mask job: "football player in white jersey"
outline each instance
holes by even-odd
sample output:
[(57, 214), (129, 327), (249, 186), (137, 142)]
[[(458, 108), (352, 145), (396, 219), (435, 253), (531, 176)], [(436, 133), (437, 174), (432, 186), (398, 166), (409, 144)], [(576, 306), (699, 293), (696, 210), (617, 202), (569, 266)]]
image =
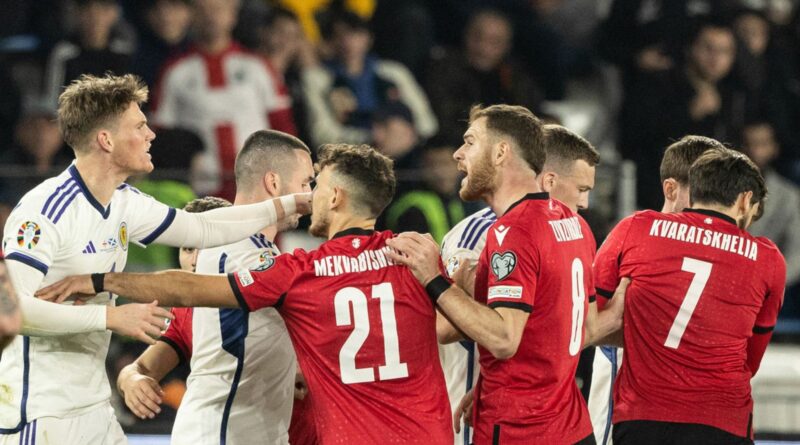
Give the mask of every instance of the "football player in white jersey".
[(107, 328), (154, 343), (153, 337), (158, 337), (168, 313), (155, 304), (115, 306), (115, 294), (101, 293), (81, 307), (55, 304), (33, 298), (36, 289), (75, 273), (118, 271), (125, 267), (129, 242), (146, 245), (154, 242), (174, 246), (211, 247), (227, 244), (246, 237), (295, 213), (296, 209), (308, 211), (309, 195), (296, 195), (245, 206), (232, 207), (199, 214), (172, 209), (124, 183), (130, 175), (149, 173), (154, 168), (148, 152), (153, 135), (139, 106), (147, 99), (147, 88), (133, 75), (108, 77), (83, 76), (71, 84), (59, 98), (58, 120), (65, 140), (75, 152), (76, 161), (59, 176), (46, 180), (24, 196), (9, 216), (3, 236), (3, 247), (10, 278), (17, 292), (23, 318), (22, 332), (3, 353), (0, 362), (0, 383), (6, 403), (0, 404), (0, 444), (34, 443), (48, 437), (62, 444), (121, 444), (127, 442), (110, 406), (110, 388), (105, 371), (105, 361), (111, 334)]
[[(283, 321), (275, 309), (269, 307), (248, 314), (240, 309), (198, 308), (174, 308), (177, 323), (172, 323), (160, 342), (148, 348), (139, 358), (120, 373), (117, 385), (129, 408), (140, 417), (153, 417), (161, 400), (159, 381), (183, 359), (190, 359), (191, 371), (187, 383), (187, 391), (181, 403), (172, 432), (172, 444), (208, 445), (223, 443), (231, 445), (256, 443), (269, 444), (287, 444), (294, 388), (296, 358)], [(299, 139), (276, 131), (262, 130), (249, 137), (236, 159), (237, 192), (234, 206), (248, 204), (284, 194), (309, 192), (314, 175), (309, 149)], [(197, 260), (196, 272), (205, 274), (228, 273), (241, 269), (255, 269), (268, 266), (279, 252), (273, 243), (278, 228), (270, 227), (246, 239), (229, 245), (200, 251)], [(181, 320), (189, 315), (192, 320)]]
[[(660, 173), (664, 202), (661, 213), (679, 212), (689, 207), (689, 181), (688, 174), (691, 164), (706, 151), (725, 147), (719, 142), (710, 138), (699, 136), (686, 136), (667, 147), (661, 162)], [(588, 406), (596, 440), (599, 445), (607, 445), (612, 443), (613, 385), (621, 365), (624, 350), (620, 347), (608, 346), (598, 346), (594, 358)], [(611, 295), (601, 293), (598, 288), (598, 296), (607, 298)]]
[[(536, 178), (541, 181), (540, 187), (554, 198), (564, 202), (574, 211), (588, 207), (589, 195), (595, 180), (595, 167), (599, 162), (599, 154), (589, 142), (562, 126), (550, 124), (545, 126), (547, 138), (546, 159), (542, 174)], [(465, 420), (469, 421), (471, 410), (471, 397), (467, 397), (477, 380), (479, 370), (477, 352), (473, 342), (461, 341), (440, 346), (440, 353), (451, 405), (454, 409), (454, 425), (457, 431), (454, 445), (469, 445), (470, 441), (470, 427), (460, 428), (460, 417), (464, 415)], [(451, 278), (460, 267), (471, 267), (476, 263), (486, 241), (486, 232), (497, 218), (491, 209), (483, 209), (467, 217), (453, 228), (444, 238), (441, 247), (441, 257)]]

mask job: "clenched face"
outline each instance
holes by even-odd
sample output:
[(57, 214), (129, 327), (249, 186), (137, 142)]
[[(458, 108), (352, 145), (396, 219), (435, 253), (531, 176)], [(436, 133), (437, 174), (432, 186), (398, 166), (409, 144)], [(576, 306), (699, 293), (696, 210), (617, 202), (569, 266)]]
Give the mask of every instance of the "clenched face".
[(316, 181), (316, 185), (312, 194), (312, 207), (311, 224), (309, 228), (309, 233), (313, 236), (327, 238), (330, 224), (330, 214), (329, 203), (333, 190), (331, 183), (331, 167), (327, 166), (320, 171)]
[(482, 199), (493, 192), (495, 188), (496, 167), (492, 161), (492, 138), (488, 133), (486, 126), (486, 118), (484, 117), (475, 120), (464, 134), (464, 143), (455, 153), (453, 157), (458, 163), (458, 170), (467, 174), (461, 184), (459, 192), (461, 198), (466, 201), (473, 201)]
[[(288, 178), (282, 182), (282, 193), (287, 194), (304, 193), (311, 192), (311, 185), (314, 180), (314, 170), (310, 154), (303, 150), (293, 150), (295, 158), (293, 163), (294, 167)], [(290, 230), (296, 228), (299, 222), (300, 215), (294, 215), (288, 225), (282, 226), (284, 230)]]

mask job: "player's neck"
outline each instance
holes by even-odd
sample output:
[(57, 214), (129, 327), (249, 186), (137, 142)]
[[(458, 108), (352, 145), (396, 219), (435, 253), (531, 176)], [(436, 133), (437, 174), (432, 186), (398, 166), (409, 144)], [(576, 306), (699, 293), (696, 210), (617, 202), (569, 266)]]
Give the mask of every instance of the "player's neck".
[(510, 206), (530, 193), (540, 193), (542, 190), (537, 181), (535, 175), (528, 174), (527, 172), (517, 172), (511, 173), (507, 172), (500, 177), (499, 183), (493, 194), (485, 199), (496, 215), (501, 216), (507, 211)]
[(328, 230), (327, 238), (331, 239), (335, 234), (350, 228), (358, 228), (366, 230), (374, 230), (376, 221), (374, 218), (365, 218), (361, 216), (349, 214), (344, 214), (334, 213), (331, 217), (331, 221)]
[(114, 192), (127, 178), (127, 175), (118, 172), (112, 167), (103, 162), (92, 158), (92, 154), (76, 159), (75, 166), (90, 193), (102, 206), (106, 207), (110, 202)]
[[(247, 205), (262, 202), (274, 197), (268, 195), (260, 196), (250, 193), (237, 192), (234, 199), (233, 206)], [(278, 231), (277, 226), (273, 225), (265, 228), (259, 232), (265, 236), (270, 242), (274, 242), (276, 236)]]
[(735, 205), (728, 207), (721, 205), (710, 204), (702, 203), (695, 203), (689, 207), (693, 209), (704, 210), (708, 210), (716, 212), (727, 216), (738, 222), (740, 218), (740, 216), (736, 209)]

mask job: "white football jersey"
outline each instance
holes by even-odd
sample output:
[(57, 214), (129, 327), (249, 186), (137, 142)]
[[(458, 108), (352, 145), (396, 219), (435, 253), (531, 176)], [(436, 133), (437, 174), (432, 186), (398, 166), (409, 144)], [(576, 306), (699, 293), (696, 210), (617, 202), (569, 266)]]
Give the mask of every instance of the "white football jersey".
[[(467, 217), (450, 230), (444, 238), (441, 247), (441, 257), (446, 267), (447, 274), (451, 276), (459, 267), (465, 261), (477, 262), (486, 242), (486, 235), (488, 228), (496, 221), (496, 216), (491, 209), (483, 209)], [(455, 343), (439, 346), (441, 363), (445, 376), (451, 406), (454, 411), (463, 397), (476, 383), (480, 368), (478, 358), (478, 352), (474, 342), (466, 341), (461, 341)], [(470, 427), (464, 427), (459, 434), (455, 435), (455, 445), (470, 444)]]
[[(172, 433), (172, 444), (201, 445), (236, 444), (287, 444), (289, 424), (291, 417), (296, 366), (296, 356), (282, 318), (274, 308), (265, 308), (248, 314), (241, 309), (198, 308), (193, 308), (191, 373), (187, 381), (187, 389), (177, 414)], [(279, 253), (275, 245), (260, 234), (230, 245), (200, 251), (197, 261), (197, 273), (213, 274), (268, 267)]]
[[(6, 260), (20, 262), (40, 272), (43, 276), (40, 288), (72, 275), (122, 271), (126, 264), (129, 242), (147, 245), (167, 229), (175, 218), (176, 211), (126, 184), (121, 185), (113, 194), (110, 204), (105, 208), (92, 196), (74, 164), (57, 177), (46, 180), (24, 196), (12, 212), (4, 228), (3, 247)], [(105, 364), (111, 333), (106, 331), (51, 337), (18, 336), (2, 354), (0, 363), (0, 434), (14, 434), (31, 421), (43, 417), (65, 418), (80, 415), (108, 402), (111, 394)], [(114, 305), (116, 296), (102, 292), (87, 303), (95, 305)]]
[(269, 114), (276, 111), (290, 109), (291, 101), (282, 84), (263, 57), (247, 51), (235, 43), (217, 55), (211, 56), (194, 49), (167, 63), (164, 68), (153, 101), (153, 119), (156, 124), (168, 127), (180, 127), (192, 130), (203, 140), (205, 149), (200, 165), (203, 176), (194, 186), (200, 194), (214, 192), (220, 187), (220, 172), (225, 171), (232, 172), (237, 152), (249, 136), (256, 131), (270, 128)]
[(612, 444), (613, 387), (620, 368), (623, 354), (623, 348), (602, 346), (596, 347), (593, 365), (592, 378), (588, 403), (589, 412), (596, 440), (598, 445), (608, 445)]

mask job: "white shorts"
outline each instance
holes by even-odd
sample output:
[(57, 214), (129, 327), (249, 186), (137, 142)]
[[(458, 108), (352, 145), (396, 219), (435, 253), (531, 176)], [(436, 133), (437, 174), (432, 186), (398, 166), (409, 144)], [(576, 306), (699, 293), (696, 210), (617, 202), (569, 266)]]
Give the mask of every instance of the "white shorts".
[(14, 434), (0, 435), (0, 445), (43, 445), (48, 444), (71, 445), (127, 445), (127, 440), (111, 406), (107, 404), (78, 416), (67, 418), (43, 417), (27, 423), (20, 432)]
[(611, 418), (613, 407), (613, 385), (622, 362), (623, 349), (614, 347), (596, 347), (593, 365), (592, 378), (588, 403), (588, 408), (597, 444), (602, 445), (612, 445), (612, 429)]

